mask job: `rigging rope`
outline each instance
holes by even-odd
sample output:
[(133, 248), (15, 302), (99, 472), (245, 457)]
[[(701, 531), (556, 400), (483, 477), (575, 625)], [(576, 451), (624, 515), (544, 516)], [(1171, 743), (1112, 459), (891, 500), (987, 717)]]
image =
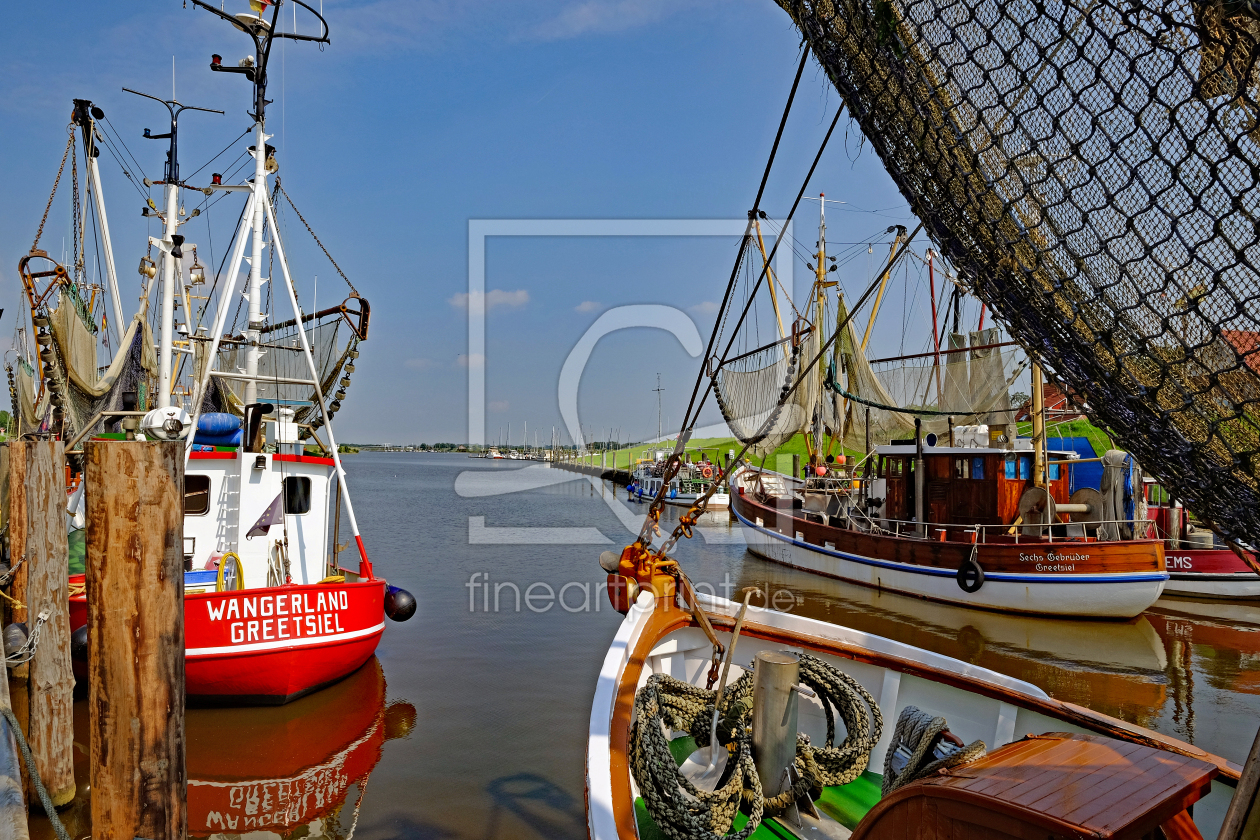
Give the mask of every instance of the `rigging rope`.
[[(717, 693), (662, 674), (652, 675), (635, 697), (635, 717), (630, 736), (630, 767), (647, 808), (657, 826), (674, 840), (715, 840), (721, 836), (743, 840), (755, 833), (764, 815), (780, 813), (803, 795), (815, 800), (823, 787), (849, 784), (867, 769), (871, 751), (883, 732), (883, 715), (871, 694), (851, 676), (809, 654), (800, 654), (800, 682), (814, 690), (828, 719), (825, 745), (813, 747), (806, 736), (798, 734), (796, 764), (799, 780), (788, 790), (769, 797), (762, 788), (752, 757), (753, 673), (751, 666), (722, 696), (717, 740), (734, 753), (735, 768), (726, 785), (712, 792), (698, 790), (680, 771), (670, 750), (666, 730), (688, 732), (699, 747), (708, 746)], [(739, 833), (727, 835), (742, 801), (751, 814), (748, 822)], [(837, 715), (845, 727), (845, 741), (836, 744)]]
[(287, 193), (280, 184), (280, 180), (277, 176), (276, 183), (276, 187), (285, 198), (314, 240), (349, 287), (354, 295), (359, 296), (358, 291), (331, 255), (297, 208)]

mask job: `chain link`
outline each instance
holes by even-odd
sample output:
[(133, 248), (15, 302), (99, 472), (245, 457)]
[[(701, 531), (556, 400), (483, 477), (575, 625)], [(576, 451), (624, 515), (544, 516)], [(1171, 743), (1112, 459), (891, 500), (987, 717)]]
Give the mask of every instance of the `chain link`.
[[(57, 191), (67, 158), (74, 146), (75, 138), (72, 132), (68, 139), (67, 146), (62, 158), (54, 184), (34, 241), (31, 250), (37, 250), (55, 195)], [(73, 132), (72, 125), (70, 131)]]
[(279, 177), (277, 177), (275, 186), (286, 199), (293, 210), (314, 240), (356, 297), (359, 295), (358, 291), (312, 229), (281, 185)]

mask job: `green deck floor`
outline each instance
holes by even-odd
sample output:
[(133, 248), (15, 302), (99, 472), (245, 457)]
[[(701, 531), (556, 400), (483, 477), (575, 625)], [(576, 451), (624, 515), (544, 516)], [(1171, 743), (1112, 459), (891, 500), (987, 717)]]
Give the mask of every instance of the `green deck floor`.
[[(816, 804), (820, 811), (852, 830), (880, 799), (882, 775), (868, 771), (848, 785), (827, 787)], [(640, 840), (668, 840), (667, 836), (653, 821), (642, 798), (635, 799), (636, 818)], [(793, 835), (771, 818), (765, 820), (751, 836), (749, 840), (790, 840)], [(697, 748), (694, 741), (689, 735), (671, 740), (670, 751), (679, 765)], [(731, 830), (736, 833), (746, 825), (748, 818), (742, 813), (737, 815)]]

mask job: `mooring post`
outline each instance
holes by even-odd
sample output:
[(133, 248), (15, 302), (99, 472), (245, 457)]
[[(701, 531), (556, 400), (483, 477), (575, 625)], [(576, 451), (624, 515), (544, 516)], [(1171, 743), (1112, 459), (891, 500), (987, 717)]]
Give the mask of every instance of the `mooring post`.
[(756, 654), (754, 662), (753, 727), (753, 759), (765, 796), (770, 797), (781, 793), (784, 770), (795, 762), (798, 726), (798, 699), (794, 690), (799, 678), (799, 657), (790, 651), (761, 651)]
[[(10, 585), (9, 593), (14, 600), (25, 605), (26, 595), (27, 567), (24, 563), (18, 564), (25, 558), (27, 526), (26, 503), (26, 447), (30, 444), (23, 442), (15, 442), (6, 447), (9, 455), (8, 461), (9, 493), (8, 507), (10, 562), (16, 567)], [(26, 608), (10, 606), (8, 622), (26, 622)], [(24, 677), (27, 669), (23, 666), (21, 672), (14, 675)]]
[(91, 786), (91, 817), (94, 840), (184, 840), (187, 828), (186, 778), (184, 731), (185, 694), (183, 588), (183, 450), (180, 442), (91, 441), (86, 445), (87, 571)]
[[(30, 636), (38, 635), (27, 677), (27, 739), (42, 782), (55, 806), (67, 805), (76, 795), (73, 760), (73, 698), (74, 680), (70, 651), (68, 563), (64, 442), (57, 440), (12, 443), (11, 462), (24, 462), (24, 551), (26, 622)], [(37, 799), (27, 778), (28, 802)]]

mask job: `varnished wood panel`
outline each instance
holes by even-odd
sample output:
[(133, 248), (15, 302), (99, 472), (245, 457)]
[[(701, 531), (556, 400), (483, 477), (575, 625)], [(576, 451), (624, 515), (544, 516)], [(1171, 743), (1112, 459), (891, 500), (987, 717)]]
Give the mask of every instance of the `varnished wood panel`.
[[(991, 534), (986, 539), (999, 540), (981, 543), (976, 557), (986, 572), (1033, 573), (1046, 575), (1162, 571), (1165, 567), (1162, 545), (1155, 541), (1130, 541), (1111, 543), (1057, 540), (1053, 542), (1024, 538), (1018, 543), (1011, 539), (994, 538)], [(799, 531), (807, 542), (820, 547), (829, 542), (839, 551), (874, 559), (937, 568), (956, 570), (971, 553), (970, 541), (964, 543), (962, 531), (951, 532), (952, 539), (945, 541), (873, 534), (834, 527), (792, 516), (791, 512), (764, 505), (749, 496), (736, 494), (731, 501), (738, 513), (751, 521), (761, 518), (765, 527), (790, 537)]]
[(87, 527), (86, 549), (89, 644), (89, 698), (92, 775), (91, 815), (94, 840), (184, 840), (187, 826), (184, 730), (183, 517), (182, 512), (183, 454), (180, 442), (91, 441), (86, 445)]

